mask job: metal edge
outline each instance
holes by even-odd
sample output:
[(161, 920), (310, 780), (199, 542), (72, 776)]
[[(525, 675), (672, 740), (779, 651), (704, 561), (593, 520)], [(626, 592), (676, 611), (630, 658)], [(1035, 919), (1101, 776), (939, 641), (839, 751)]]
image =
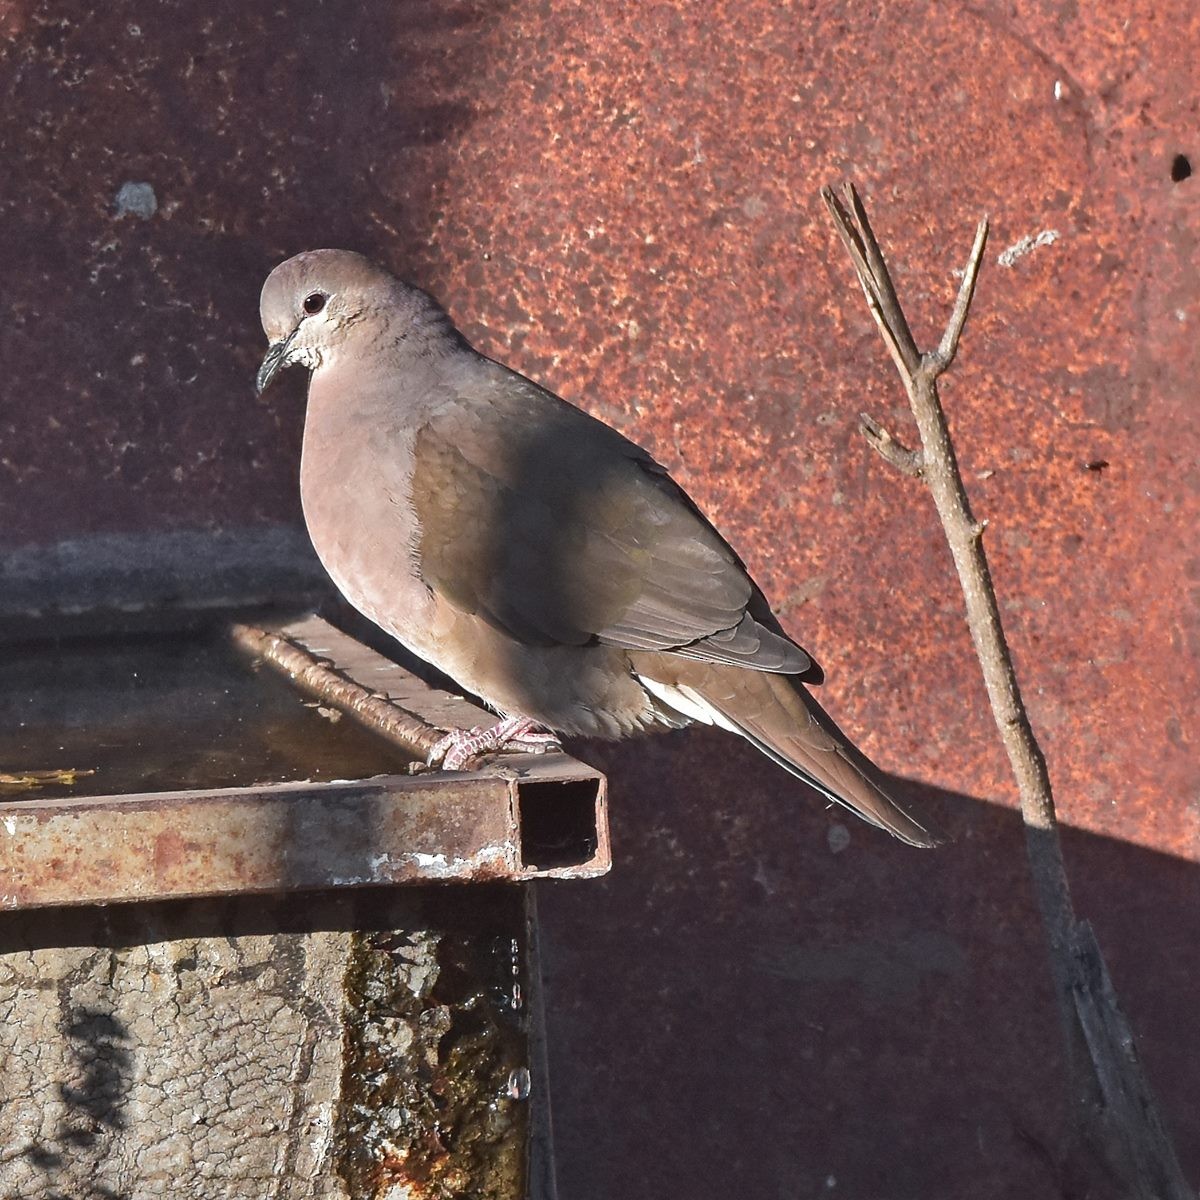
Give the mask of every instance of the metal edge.
[[(492, 756), (466, 772), (434, 771), (323, 783), (293, 782), (250, 787), (0, 801), (0, 910), (395, 884), (596, 877), (611, 869), (606, 780), (599, 772), (562, 754)], [(256, 652), (263, 647), (297, 685), (333, 701), (356, 719), (411, 751), (442, 733), (430, 720), (469, 721), (488, 715), (462, 699), (439, 692), (317, 617), (274, 630), (238, 625), (233, 632), (242, 645)], [(595, 850), (584, 862), (543, 868), (526, 866), (522, 859), (522, 788), (545, 783), (584, 784), (595, 788), (594, 830), (580, 830)], [(321, 690), (333, 684), (336, 698)]]
[[(233, 635), (241, 647), (261, 656), (288, 675), (300, 687), (330, 703), (421, 759), (446, 730), (490, 723), (494, 715), (459, 696), (440, 691), (315, 614), (273, 629), (247, 625), (234, 626)], [(513, 809), (519, 813), (522, 782), (594, 782), (596, 789), (594, 817), (596, 851), (585, 863), (545, 869), (527, 868), (517, 878), (592, 878), (609, 873), (612, 864), (607, 802), (607, 780), (603, 774), (559, 751), (540, 755), (485, 755), (477, 761), (477, 772), (510, 780)], [(426, 777), (457, 779), (465, 772), (429, 772)]]

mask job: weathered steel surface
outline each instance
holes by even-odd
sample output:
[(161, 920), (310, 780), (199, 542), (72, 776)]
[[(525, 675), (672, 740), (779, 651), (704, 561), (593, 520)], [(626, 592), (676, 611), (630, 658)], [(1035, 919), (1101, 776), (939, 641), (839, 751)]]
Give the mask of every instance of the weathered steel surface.
[[(475, 341), (651, 445), (739, 547), (794, 633), (828, 666), (827, 703), (885, 768), (947, 793), (935, 816), (958, 839), (935, 858), (912, 856), (827, 813), (752, 753), (709, 731), (595, 750), (618, 784), (618, 872), (583, 896), (552, 888), (545, 901), (565, 1191), (581, 1200), (630, 1194), (821, 1194), (977, 1197), (1060, 1195), (1047, 1159), (1058, 1046), (1005, 762), (993, 736), (941, 534), (922, 495), (868, 451), (853, 430), (861, 408), (905, 431), (905, 405), (815, 191), (846, 174), (862, 185), (920, 337), (940, 328), (975, 221), (989, 211), (995, 240), (945, 401), (986, 536), (1021, 677), (1057, 783), (1080, 912), (1094, 920), (1192, 1179), (1200, 1177), (1194, 997), (1200, 768), (1195, 746), (1200, 647), (1197, 593), (1200, 172), (1175, 180), (1177, 155), (1200, 163), (1196, 105), (1200, 12), (1185, 0), (1123, 4), (733, 3), (582, 5), (573, 0), (263, 8), (222, 3), (149, 9), (12, 0), (5, 12), (0, 229), (6, 258), (5, 393), (0, 423), (0, 539), (49, 542), (108, 529), (147, 531), (295, 521), (301, 381), (256, 404), (249, 386), (261, 348), (253, 302), (270, 265), (307, 245), (345, 245), (380, 255), (443, 296)], [(155, 214), (117, 216), (122, 183), (153, 185)]]
[(313, 895), (302, 907), (291, 898), (247, 898), (65, 910), (0, 916), (0, 1196), (33, 1200), (79, 1197), (301, 1200), (485, 1200), (524, 1200), (531, 1105), (545, 1103), (524, 1082), (539, 1072), (528, 1041), (529, 948), (522, 888), (501, 885), (469, 889), (435, 889)]
[(0, 908), (10, 908), (386, 884), (514, 878), (524, 875), (514, 798), (507, 780), (387, 777), (369, 782), (318, 785), (288, 784), (268, 788), (42, 801), (32, 799), (0, 803)]
[[(610, 868), (604, 778), (562, 754), (498, 756), (471, 772), (390, 773), (338, 781), (335, 772), (362, 770), (364, 755), (342, 727), (325, 756), (301, 760), (330, 782), (272, 782), (293, 777), (269, 757), (256, 765), (268, 781), (241, 787), (203, 786), (206, 763), (204, 732), (209, 729), (215, 758), (226, 707), (241, 728), (253, 705), (228, 698), (245, 691), (249, 660), (216, 661), (203, 687), (211, 692), (211, 724), (201, 727), (194, 785), (103, 794), (105, 782), (115, 774), (106, 761), (88, 758), (59, 773), (16, 774), (19, 762), (6, 763), (13, 782), (7, 789), (0, 774), (0, 909), (426, 882), (595, 876)], [(278, 633), (237, 627), (240, 643), (274, 655), (306, 687), (373, 731), (415, 753), (441, 735), (425, 718), (473, 724), (489, 714), (429, 686), (315, 617)], [(33, 726), (33, 736), (0, 736), (0, 754), (59, 755), (71, 725), (78, 724), (71, 687), (79, 681), (67, 646), (46, 653), (47, 679), (37, 673), (38, 651), (24, 651), (16, 687), (36, 682), (44, 694), (34, 704), (11, 683), (0, 689), (0, 713)], [(148, 775), (161, 765), (162, 747), (187, 740), (161, 690), (149, 693), (150, 713), (124, 715), (140, 722), (138, 738), (119, 750), (116, 779), (137, 780), (140, 761)], [(99, 723), (94, 741), (114, 741), (103, 713), (93, 712), (85, 700), (83, 712)], [(251, 771), (244, 746), (236, 748), (234, 769)], [(308, 734), (326, 736), (330, 725), (318, 720)], [(298, 698), (292, 698), (293, 715), (310, 717)], [(186, 671), (176, 687), (200, 688)], [(260, 672), (249, 687), (270, 693)], [(78, 652), (95, 660), (95, 645)], [(266, 722), (278, 732), (278, 716)], [(339, 758), (348, 745), (357, 753)]]

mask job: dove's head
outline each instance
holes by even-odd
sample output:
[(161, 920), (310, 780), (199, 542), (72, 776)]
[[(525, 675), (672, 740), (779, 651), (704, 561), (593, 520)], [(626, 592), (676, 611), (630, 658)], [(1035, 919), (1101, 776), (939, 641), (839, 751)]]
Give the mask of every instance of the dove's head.
[(440, 307), (423, 292), (400, 281), (366, 257), (350, 251), (326, 249), (300, 253), (277, 266), (266, 280), (260, 298), (261, 320), (270, 345), (257, 376), (256, 387), (260, 394), (279, 371), (298, 363), (313, 372), (329, 362), (352, 340), (365, 349), (401, 344), (415, 330), (449, 323)]

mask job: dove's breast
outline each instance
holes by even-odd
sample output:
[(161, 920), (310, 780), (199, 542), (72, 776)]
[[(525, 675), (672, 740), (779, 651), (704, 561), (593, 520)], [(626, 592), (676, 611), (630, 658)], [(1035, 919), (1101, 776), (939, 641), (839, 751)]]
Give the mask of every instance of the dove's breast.
[(440, 666), (436, 656), (435, 600), (416, 570), (415, 549), (418, 531), (410, 494), (414, 437), (392, 408), (350, 402), (324, 380), (314, 376), (306, 421), (301, 464), (301, 498), (306, 524), (317, 555), (340, 591), (352, 605), (417, 653)]
[(425, 660), (502, 713), (527, 716), (563, 732), (617, 736), (656, 721), (655, 706), (633, 676), (623, 651), (609, 646), (532, 646), (519, 642), (474, 613), (461, 610), (423, 579), (420, 570), (420, 529), (412, 495), (419, 404), (371, 403), (369, 395), (351, 403), (346, 390), (335, 390), (319, 372), (310, 391), (301, 466), (301, 496), (305, 519), (316, 553), (338, 589), (356, 609)]

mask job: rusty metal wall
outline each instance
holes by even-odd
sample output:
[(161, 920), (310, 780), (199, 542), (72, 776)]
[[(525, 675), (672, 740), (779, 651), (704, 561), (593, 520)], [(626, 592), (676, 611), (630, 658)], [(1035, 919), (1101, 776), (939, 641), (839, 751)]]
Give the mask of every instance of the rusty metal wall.
[(26, 553), (119, 545), (152, 561), (164, 539), (294, 529), (301, 381), (254, 400), (257, 287), (275, 260), (310, 245), (344, 245), (377, 254), (442, 296), (475, 342), (651, 445), (741, 549), (789, 626), (828, 666), (827, 703), (886, 768), (942, 791), (926, 802), (957, 841), (921, 858), (828, 814), (750, 752), (704, 732), (591, 751), (613, 778), (615, 874), (585, 894), (550, 888), (544, 900), (560, 1175), (566, 1195), (1058, 1195), (1048, 1156), (1057, 1043), (1004, 762), (992, 735), (940, 532), (920, 493), (867, 453), (853, 429), (860, 408), (903, 428), (904, 400), (815, 195), (819, 184), (849, 174), (863, 187), (920, 334), (939, 329), (978, 214), (993, 215), (993, 246), (946, 402), (991, 552), (1017, 660), (1058, 787), (1082, 914), (1094, 917), (1192, 1177), (1200, 1176), (1200, 1136), (1190, 1115), (1200, 1053), (1192, 1012), (1197, 941), (1200, 777), (1195, 748), (1200, 659), (1198, 260), (1200, 169), (1200, 17), (1190, 3), (802, 3), (584, 4), (561, 0), (246, 5), (0, 2), (0, 263), (0, 545)]

